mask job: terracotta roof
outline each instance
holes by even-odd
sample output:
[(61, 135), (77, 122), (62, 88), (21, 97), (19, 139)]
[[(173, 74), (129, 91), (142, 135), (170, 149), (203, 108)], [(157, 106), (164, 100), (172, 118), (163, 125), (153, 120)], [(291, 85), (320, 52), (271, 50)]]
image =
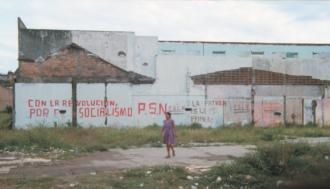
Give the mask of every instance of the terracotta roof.
[(285, 84), (290, 85), (317, 85), (330, 84), (330, 80), (323, 80), (312, 78), (311, 76), (293, 75), (285, 74), (277, 72), (268, 71), (255, 69), (254, 70), (250, 67), (244, 67), (242, 68), (229, 70), (219, 71), (211, 73), (196, 75), (191, 77), (195, 85), (196, 84), (201, 84), (216, 85), (220, 84), (241, 85), (248, 85), (253, 83), (253, 74), (254, 76), (254, 85), (281, 85)]

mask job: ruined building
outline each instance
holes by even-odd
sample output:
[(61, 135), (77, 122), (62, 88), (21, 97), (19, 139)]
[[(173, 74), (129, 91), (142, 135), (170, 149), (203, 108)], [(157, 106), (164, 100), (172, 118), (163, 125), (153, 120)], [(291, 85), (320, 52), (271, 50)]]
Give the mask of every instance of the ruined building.
[(330, 125), (330, 101), (329, 97), (330, 67), (330, 44), (257, 43), (186, 41), (162, 41), (153, 36), (138, 36), (131, 32), (28, 29), (19, 19), (18, 23), (19, 37), (19, 67), (16, 73), (14, 113), (16, 128), (23, 128), (41, 125), (54, 126), (73, 124), (85, 127), (94, 126), (132, 126), (141, 127), (155, 123), (162, 124), (164, 111), (170, 111), (177, 124), (199, 123), (206, 127), (216, 127), (234, 124), (254, 124), (261, 127), (283, 124), (306, 124), (313, 123), (323, 126)]
[(9, 74), (0, 74), (0, 112), (6, 111), (6, 112), (11, 110), (13, 105), (13, 88), (12, 88), (14, 81), (15, 77), (14, 73), (10, 72), (7, 73)]

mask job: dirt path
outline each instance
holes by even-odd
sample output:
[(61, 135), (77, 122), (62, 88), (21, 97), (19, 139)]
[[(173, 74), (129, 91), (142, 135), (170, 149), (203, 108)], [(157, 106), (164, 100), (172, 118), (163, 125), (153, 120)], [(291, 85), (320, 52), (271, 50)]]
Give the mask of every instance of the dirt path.
[[(133, 168), (144, 166), (171, 165), (182, 166), (186, 167), (189, 171), (203, 171), (219, 163), (224, 163), (230, 161), (229, 156), (239, 157), (244, 155), (255, 147), (251, 145), (224, 145), (220, 146), (214, 146), (196, 147), (184, 148), (180, 147), (176, 148), (176, 157), (169, 159), (165, 159), (165, 148), (138, 148), (125, 150), (121, 149), (112, 149), (106, 152), (95, 152), (83, 157), (79, 157), (71, 160), (55, 161), (47, 162), (43, 161), (39, 164), (37, 160), (33, 163), (25, 164), (19, 163), (22, 161), (13, 158), (11, 159), (7, 157), (7, 160), (0, 160), (2, 163), (2, 167), (6, 165), (11, 167), (7, 173), (1, 173), (6, 175), (29, 176), (70, 176), (84, 174), (92, 174), (97, 172), (110, 171), (122, 169)], [(10, 163), (10, 161), (16, 161), (17, 163)]]

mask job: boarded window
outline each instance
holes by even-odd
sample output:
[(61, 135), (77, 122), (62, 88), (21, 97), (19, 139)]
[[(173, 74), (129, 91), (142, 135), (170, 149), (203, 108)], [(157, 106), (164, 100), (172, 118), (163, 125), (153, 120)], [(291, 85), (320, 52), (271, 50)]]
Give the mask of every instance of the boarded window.
[(175, 53), (175, 50), (165, 49), (164, 49), (160, 51), (164, 54), (171, 54)]
[(225, 55), (226, 53), (226, 51), (212, 51), (212, 54), (215, 55)]
[(264, 54), (264, 52), (262, 51), (251, 51), (251, 55), (256, 56), (263, 56)]
[(286, 55), (287, 58), (297, 58), (298, 57), (298, 53), (296, 52), (287, 52)]
[(314, 58), (330, 58), (330, 52), (314, 52), (312, 53), (313, 57)]

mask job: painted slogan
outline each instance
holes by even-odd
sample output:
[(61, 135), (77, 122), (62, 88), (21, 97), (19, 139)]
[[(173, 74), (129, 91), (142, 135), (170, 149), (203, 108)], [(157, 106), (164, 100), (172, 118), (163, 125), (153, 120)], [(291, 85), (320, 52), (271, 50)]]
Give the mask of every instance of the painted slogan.
[[(113, 100), (97, 100), (77, 100), (77, 113), (78, 117), (82, 118), (103, 117), (110, 116), (119, 117), (123, 116), (132, 117), (132, 107), (118, 107), (116, 102)], [(59, 114), (64, 114), (72, 109), (72, 100), (66, 100), (68, 99), (63, 100), (55, 99), (48, 100), (32, 99), (28, 99), (27, 104), (29, 114), (29, 118), (32, 119), (35, 117), (42, 117), (46, 118), (52, 116), (56, 116)]]
[[(88, 100), (77, 100), (77, 117), (81, 119), (102, 118), (108, 117), (123, 118), (129, 118), (135, 116), (143, 116), (140, 118), (151, 116), (158, 116), (160, 121), (163, 117), (164, 113), (168, 111), (171, 112), (180, 120), (180, 115), (188, 116), (188, 120), (184, 120), (186, 124), (197, 123), (210, 126), (218, 126), (226, 123), (239, 122), (243, 119), (248, 119), (250, 108), (248, 102), (240, 102), (234, 103), (234, 101), (216, 100), (185, 100), (169, 103), (165, 102), (161, 100), (157, 101), (156, 99), (149, 99), (146, 101), (140, 101), (135, 103), (131, 106), (121, 106), (119, 102), (113, 99), (106, 100), (102, 99), (90, 99)], [(30, 120), (37, 118), (45, 118), (58, 117), (72, 111), (72, 106), (73, 104), (71, 99), (50, 99), (46, 100), (40, 99), (31, 99), (26, 100), (27, 113)]]

